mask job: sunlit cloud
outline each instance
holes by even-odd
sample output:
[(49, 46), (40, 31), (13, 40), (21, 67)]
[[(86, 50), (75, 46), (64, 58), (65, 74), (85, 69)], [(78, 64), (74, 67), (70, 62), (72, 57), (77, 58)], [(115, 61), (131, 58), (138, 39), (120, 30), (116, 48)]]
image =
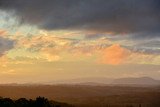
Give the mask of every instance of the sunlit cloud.
[(131, 55), (131, 52), (128, 50), (122, 47), (118, 44), (115, 44), (111, 46), (104, 49), (102, 53), (102, 60), (101, 58), (102, 63), (109, 64), (117, 65), (118, 64), (124, 63), (127, 58)]
[(98, 62), (99, 62), (103, 64), (117, 65), (126, 64), (151, 64), (156, 65), (160, 64), (159, 61), (160, 59), (160, 55), (150, 53), (143, 51), (137, 51), (123, 47), (121, 45), (117, 44), (114, 44), (102, 50), (100, 55), (101, 55), (99, 60), (98, 58)]
[(2, 37), (6, 35), (7, 34), (7, 30), (1, 29), (0, 30), (0, 36), (2, 36)]
[[(148, 51), (144, 51), (145, 48), (141, 48), (137, 47), (135, 50), (134, 44), (133, 45), (131, 41), (117, 41), (113, 41), (102, 36), (101, 38), (89, 39), (75, 39), (61, 37), (58, 37), (56, 33), (44, 31), (43, 33), (41, 30), (39, 34), (27, 36), (17, 35), (14, 38), (14, 40), (17, 41), (14, 49), (9, 52), (8, 57), (13, 58), (11, 59), (16, 59), (19, 57), (26, 58), (30, 59), (43, 60), (50, 62), (59, 61), (79, 61), (81, 60), (89, 62), (95, 62), (97, 61), (103, 64), (115, 65), (124, 64), (158, 64), (158, 61), (155, 59), (159, 57), (156, 53), (156, 55), (152, 53), (148, 53)], [(67, 33), (63, 31), (62, 36), (64, 32), (64, 36)], [(148, 60), (152, 60), (150, 62), (146, 61)]]

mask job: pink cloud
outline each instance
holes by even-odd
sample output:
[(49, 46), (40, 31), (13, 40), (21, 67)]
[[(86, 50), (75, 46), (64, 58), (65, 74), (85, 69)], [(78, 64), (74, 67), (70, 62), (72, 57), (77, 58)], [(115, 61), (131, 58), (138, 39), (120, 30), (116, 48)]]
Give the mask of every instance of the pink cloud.
[(111, 46), (104, 49), (102, 52), (101, 62), (107, 64), (115, 65), (119, 64), (124, 63), (127, 58), (131, 55), (131, 52), (128, 50), (122, 47), (118, 44), (115, 44)]

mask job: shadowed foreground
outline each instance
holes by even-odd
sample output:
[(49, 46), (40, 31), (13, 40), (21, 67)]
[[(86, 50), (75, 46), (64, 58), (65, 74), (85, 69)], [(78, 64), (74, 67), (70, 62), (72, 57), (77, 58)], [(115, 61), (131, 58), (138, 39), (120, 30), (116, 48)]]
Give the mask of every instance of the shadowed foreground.
[(30, 99), (28, 100), (25, 98), (21, 98), (17, 100), (13, 100), (9, 98), (0, 98), (0, 107), (72, 107), (71, 105), (64, 103), (57, 102), (53, 101), (49, 101), (49, 100), (43, 97), (38, 97), (34, 100)]
[[(12, 99), (15, 101), (13, 101), (9, 99), (4, 99), (2, 98), (0, 99), (1, 103), (0, 107), (71, 107), (70, 104), (74, 106), (75, 107), (160, 107), (160, 86), (150, 87), (146, 87), (126, 86), (98, 86), (78, 85), (1, 85), (0, 88), (0, 96), (4, 97), (5, 98), (7, 97)], [(38, 96), (44, 96), (45, 98), (38, 97), (36, 100), (25, 100), (28, 99), (33, 99), (37, 97)], [(64, 102), (66, 103), (57, 103), (59, 102)], [(20, 100), (15, 100), (15, 99), (19, 99)], [(58, 101), (58, 102), (54, 102), (54, 101)], [(9, 101), (9, 105), (7, 105), (8, 103)], [(47, 98), (49, 99), (44, 99)]]

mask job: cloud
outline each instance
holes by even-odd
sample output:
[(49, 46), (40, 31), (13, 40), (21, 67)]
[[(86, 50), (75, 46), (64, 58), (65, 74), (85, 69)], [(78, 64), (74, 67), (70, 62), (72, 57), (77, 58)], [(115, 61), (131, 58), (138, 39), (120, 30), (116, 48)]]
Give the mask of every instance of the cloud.
[[(53, 61), (58, 61), (60, 58), (59, 54), (64, 51), (66, 50), (64, 50), (70, 42), (70, 40), (69, 39), (61, 38), (54, 37), (45, 35), (33, 35), (30, 37), (18, 36), (18, 39), (16, 36), (15, 40), (17, 40), (17, 44), (15, 46), (14, 50), (10, 53), (13, 59), (18, 57), (22, 57), (34, 59), (46, 60), (50, 62)], [(21, 55), (20, 55), (16, 53), (21, 53)]]
[[(30, 36), (26, 36), (18, 35), (14, 38), (16, 40), (16, 44), (14, 49), (10, 51), (7, 55), (9, 58), (18, 60), (20, 58), (27, 60), (28, 59), (35, 60), (52, 62), (57, 61), (80, 61), (97, 62), (97, 59), (100, 63), (107, 64), (115, 65), (124, 64), (159, 64), (159, 59), (160, 59), (158, 47), (159, 42), (153, 42), (151, 39), (149, 43), (148, 40), (133, 44), (130, 45), (130, 42), (124, 42), (123, 45), (109, 40), (107, 38), (87, 39), (78, 40), (74, 39), (65, 38), (59, 37), (55, 37), (54, 33), (46, 33), (44, 34), (39, 34)], [(146, 44), (152, 44), (148, 46)], [(156, 48), (156, 50), (153, 49)], [(20, 60), (23, 61), (25, 60)]]
[[(120, 44), (114, 44), (112, 45), (100, 50), (101, 51), (99, 55), (100, 55), (98, 59), (97, 57), (99, 63), (112, 65), (129, 64), (148, 64), (159, 65), (160, 55), (156, 52), (159, 50), (155, 51), (147, 50), (141, 49), (141, 50), (139, 49), (135, 50), (128, 47), (121, 46)], [(150, 51), (152, 52), (149, 52)]]
[(6, 52), (14, 47), (14, 41), (6, 38), (4, 38), (0, 36), (0, 56), (4, 55), (5, 53)]
[(0, 36), (3, 36), (7, 34), (7, 31), (2, 29), (0, 29)]
[[(21, 19), (21, 23), (33, 24), (38, 26), (40, 28), (49, 30), (62, 29), (73, 29), (88, 30), (102, 32), (129, 33), (139, 33), (143, 34), (142, 36), (146, 37), (147, 36), (152, 37), (159, 36), (160, 30), (159, 32), (160, 26), (160, 12), (159, 14), (160, 1), (158, 0), (1, 0), (0, 3), (0, 8), (4, 10), (9, 11), (15, 12), (16, 16), (19, 16), (19, 19)], [(151, 34), (149, 35), (145, 35), (146, 34)]]
[[(17, 41), (15, 47), (9, 54), (9, 56), (13, 59), (17, 58), (18, 57), (25, 57), (35, 59), (33, 58), (42, 60), (45, 59), (45, 61), (53, 61), (66, 60), (68, 61), (77, 59), (78, 60), (85, 59), (93, 57), (97, 54), (99, 53), (99, 51), (107, 46), (109, 46), (110, 42), (110, 41), (106, 39), (88, 40), (82, 40), (59, 37), (54, 36), (57, 34), (53, 33), (49, 33), (45, 32), (47, 33), (42, 33), (30, 36), (27, 36), (17, 35), (14, 39)], [(17, 54), (20, 53), (22, 54)], [(64, 34), (66, 34), (65, 32)], [(61, 35), (63, 35), (62, 33)]]
[(105, 64), (117, 65), (125, 62), (127, 58), (131, 55), (131, 52), (128, 50), (122, 47), (118, 44), (115, 44), (111, 45), (112, 46), (106, 48), (102, 51), (102, 55), (101, 62)]

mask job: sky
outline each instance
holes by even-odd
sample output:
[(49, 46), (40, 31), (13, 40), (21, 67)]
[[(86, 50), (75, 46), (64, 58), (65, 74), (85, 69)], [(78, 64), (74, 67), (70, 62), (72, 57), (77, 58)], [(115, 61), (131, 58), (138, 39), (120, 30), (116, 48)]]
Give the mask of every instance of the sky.
[(79, 78), (96, 77), (116, 78), (133, 77), (143, 77), (145, 76), (160, 79), (160, 0), (0, 0), (0, 83), (43, 83), (51, 81), (60, 80)]

